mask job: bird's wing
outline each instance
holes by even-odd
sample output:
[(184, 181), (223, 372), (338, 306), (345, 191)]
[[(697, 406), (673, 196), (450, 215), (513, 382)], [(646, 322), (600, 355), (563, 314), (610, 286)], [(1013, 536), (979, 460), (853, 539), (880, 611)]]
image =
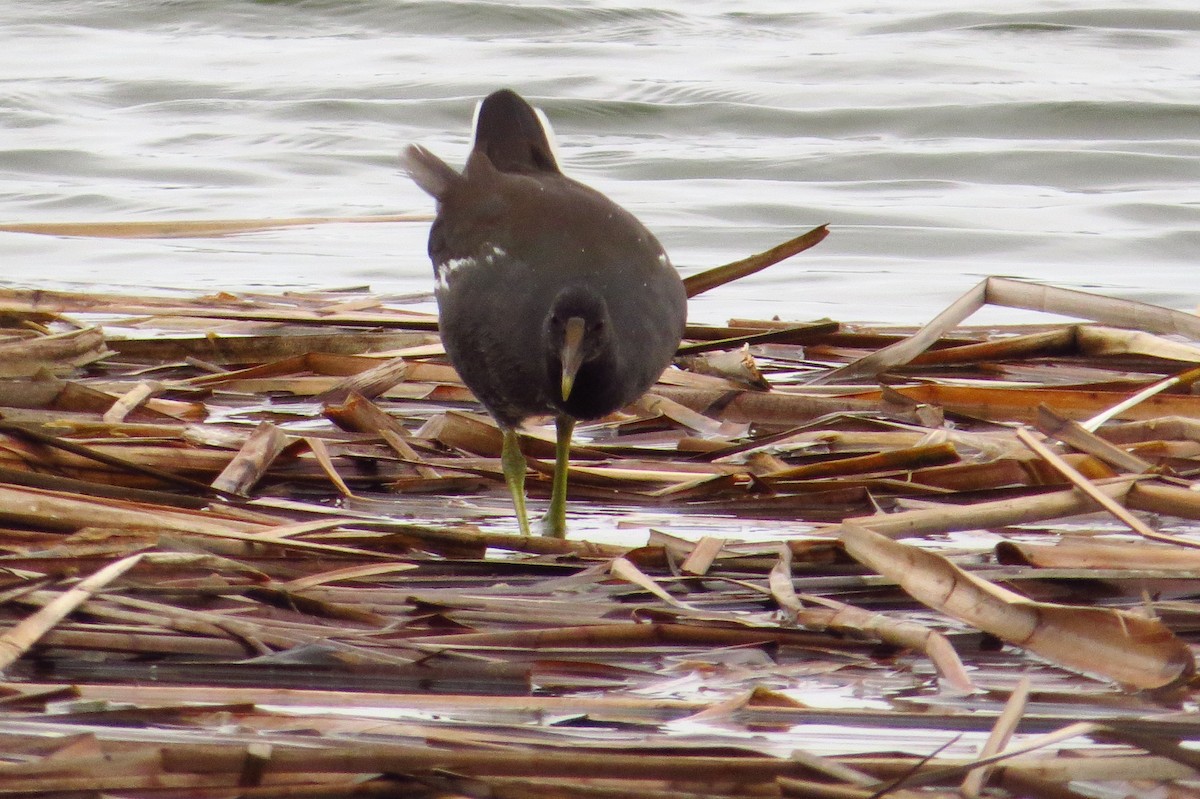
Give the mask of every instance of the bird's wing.
[(427, 149), (418, 145), (409, 145), (401, 154), (402, 168), (421, 189), (439, 201), (443, 200), (453, 185), (463, 178), (459, 173)]

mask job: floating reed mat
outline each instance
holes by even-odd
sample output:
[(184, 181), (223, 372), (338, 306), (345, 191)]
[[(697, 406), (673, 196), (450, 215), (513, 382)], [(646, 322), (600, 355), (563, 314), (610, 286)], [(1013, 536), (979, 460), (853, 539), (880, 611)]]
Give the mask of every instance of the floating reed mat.
[[(1200, 634), (1200, 396), (1200, 325), (1187, 313), (992, 277), (919, 331), (840, 323), (731, 320), (723, 327), (691, 326), (678, 359), (645, 399), (581, 429), (571, 455), (570, 539), (517, 536), (500, 466), (501, 434), (448, 366), (432, 319), (365, 291), (166, 298), (5, 290), (0, 297), (0, 796), (261, 797), (827, 797), (1191, 795), (1197, 779), (1194, 646)], [(1070, 314), (1079, 322), (1005, 329), (962, 326), (985, 302)], [(534, 503), (548, 495), (555, 435), (549, 419), (521, 431)], [(820, 241), (821, 228), (767, 253), (690, 280), (695, 294)]]

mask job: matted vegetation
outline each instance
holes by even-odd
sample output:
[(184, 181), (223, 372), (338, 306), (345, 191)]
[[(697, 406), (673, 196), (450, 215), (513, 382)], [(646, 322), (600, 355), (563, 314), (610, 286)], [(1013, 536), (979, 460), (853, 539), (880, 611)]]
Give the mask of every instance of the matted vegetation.
[[(677, 363), (641, 403), (582, 429), (572, 454), (571, 540), (517, 536), (499, 466), (500, 433), (446, 365), (433, 320), (366, 291), (173, 298), (0, 291), (0, 589), (3, 599), (0, 796), (274, 797), (278, 796), (705, 797), (1038, 796), (1193, 795), (1197, 787), (1194, 658), (1200, 561), (1200, 396), (1200, 317), (1150, 306), (993, 277), (919, 331), (848, 324), (733, 320), (724, 328), (692, 326)], [(1003, 329), (962, 326), (985, 303), (1058, 311), (1084, 321)], [(549, 493), (552, 426), (526, 427), (534, 500)], [(690, 280), (692, 294), (820, 241), (816, 230), (765, 257)]]

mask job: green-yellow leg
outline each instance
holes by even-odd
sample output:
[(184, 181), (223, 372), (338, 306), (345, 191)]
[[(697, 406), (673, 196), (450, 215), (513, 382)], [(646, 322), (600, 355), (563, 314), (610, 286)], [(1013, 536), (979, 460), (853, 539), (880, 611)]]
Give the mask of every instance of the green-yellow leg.
[(545, 535), (558, 538), (566, 538), (566, 502), (570, 446), (575, 422), (575, 418), (565, 415), (559, 415), (556, 419), (556, 458), (550, 505), (543, 519), (543, 530)]
[(531, 535), (526, 509), (524, 488), (527, 463), (524, 455), (521, 451), (516, 430), (504, 427), (501, 463), (505, 479), (511, 494), (521, 534), (527, 536)]

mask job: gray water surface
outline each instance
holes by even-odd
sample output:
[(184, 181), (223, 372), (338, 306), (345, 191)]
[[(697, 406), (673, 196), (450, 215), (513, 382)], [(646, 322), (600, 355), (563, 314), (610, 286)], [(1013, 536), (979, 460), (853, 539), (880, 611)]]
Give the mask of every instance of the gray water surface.
[[(798, 2), (528, 2), (345, 0), (298, 2), (48, 0), (0, 4), (0, 222), (99, 221), (359, 215), (431, 210), (429, 200), (397, 170), (397, 152), (408, 141), (422, 142), (455, 164), (465, 159), (474, 103), (496, 87), (512, 86), (544, 108), (554, 123), (565, 170), (625, 204), (658, 234), (684, 273), (749, 255), (826, 221), (834, 234), (814, 251), (693, 302), (693, 318), (708, 322), (738, 316), (923, 322), (987, 274), (1013, 275), (1191, 310), (1197, 307), (1200, 227), (1200, 9), (1193, 0), (1122, 7), (1079, 1), (1009, 3), (999, 12), (965, 11), (955, 2), (864, 3), (832, 0), (809, 12)], [(103, 240), (0, 233), (1, 286), (106, 290), (272, 290), (369, 285), (384, 294), (427, 292), (433, 282), (424, 251), (427, 224), (406, 223), (283, 229), (225, 238), (170, 240)], [(983, 319), (1019, 322), (1040, 316), (1001, 310)]]

